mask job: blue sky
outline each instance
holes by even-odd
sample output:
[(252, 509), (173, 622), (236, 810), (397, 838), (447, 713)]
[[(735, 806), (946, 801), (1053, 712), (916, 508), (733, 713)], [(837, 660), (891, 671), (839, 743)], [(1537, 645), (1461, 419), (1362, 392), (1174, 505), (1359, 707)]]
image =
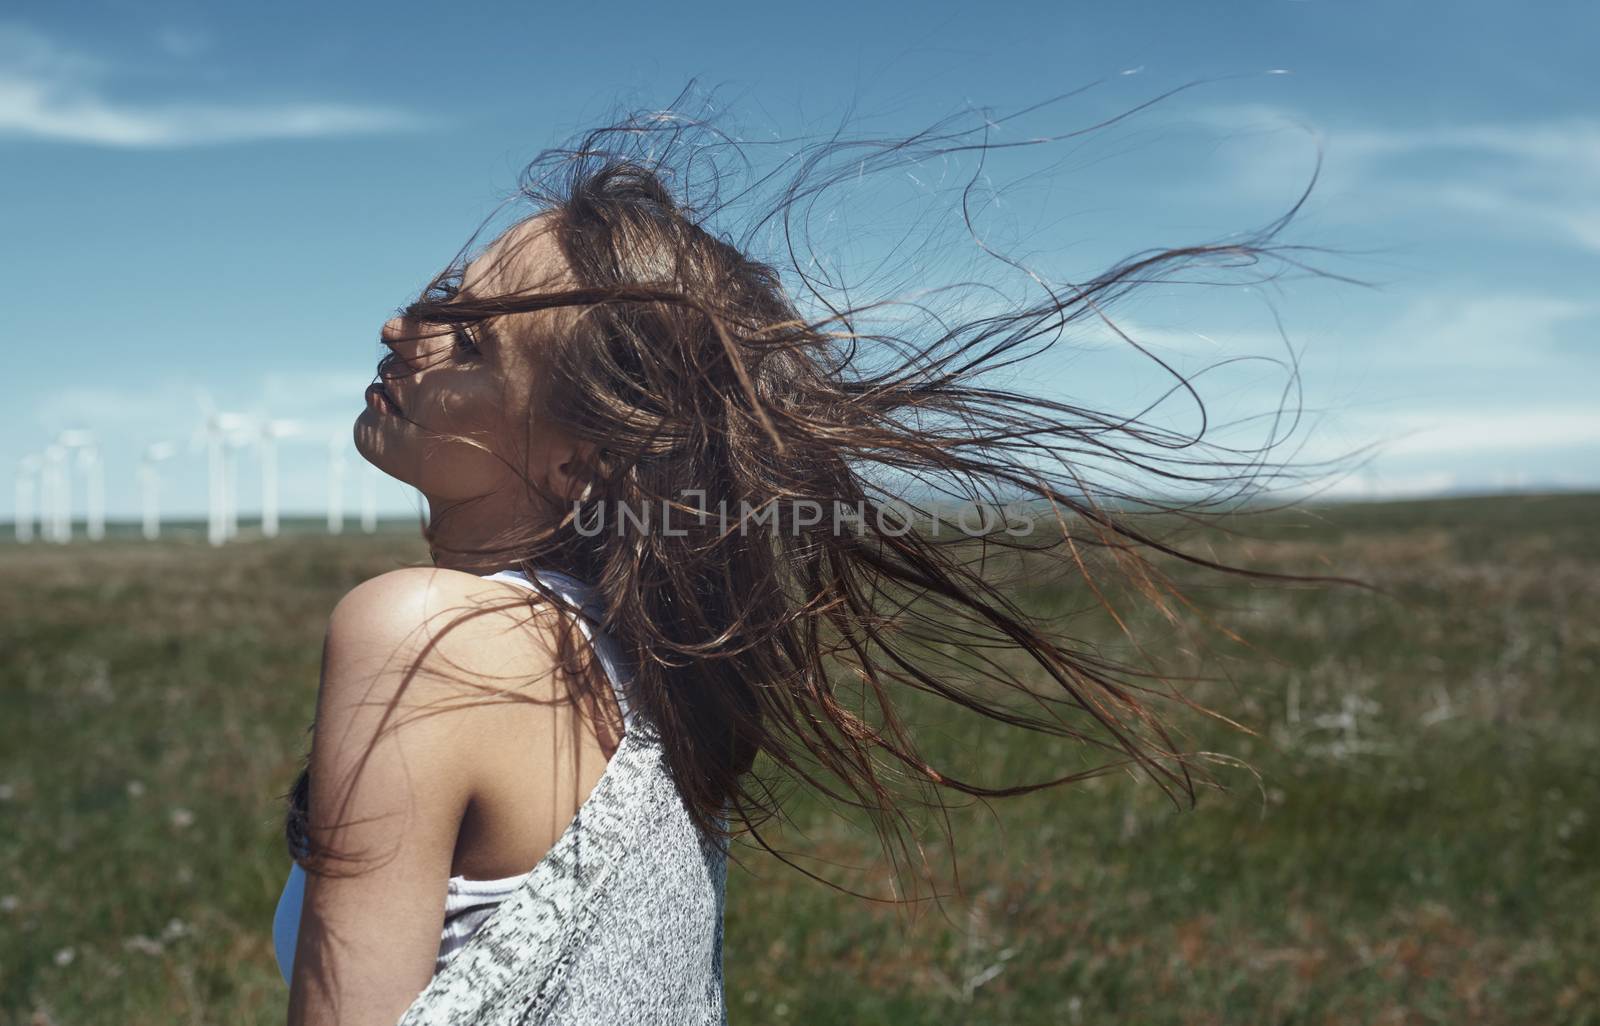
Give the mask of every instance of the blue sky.
[[(1251, 3), (813, 4), (387, 5), (14, 4), (0, 18), (0, 247), (7, 285), (0, 335), (9, 357), (0, 412), (0, 460), (13, 468), (65, 429), (93, 430), (106, 453), (109, 514), (137, 515), (136, 460), (149, 442), (178, 441), (181, 452), (165, 467), (165, 512), (198, 516), (206, 507), (203, 453), (189, 451), (204, 391), (220, 408), (300, 420), (313, 436), (282, 448), (285, 510), (323, 510), (328, 436), (348, 431), (378, 356), (377, 327), (456, 251), (538, 151), (617, 111), (665, 106), (694, 78), (749, 140), (830, 132), (853, 110), (857, 132), (910, 133), (966, 108), (997, 117), (1090, 84), (1086, 92), (1000, 126), (995, 142), (1070, 132), (1193, 80), (1209, 79), (1096, 136), (997, 155), (985, 166), (1001, 199), (987, 214), (991, 240), (1053, 277), (1081, 280), (1139, 249), (1212, 240), (1278, 217), (1304, 189), (1322, 147), (1321, 180), (1283, 241), (1344, 248), (1319, 266), (1378, 284), (1375, 289), (1299, 277), (1270, 290), (1153, 288), (1111, 311), (1120, 327), (1182, 368), (1248, 353), (1286, 360), (1273, 309), (1300, 359), (1302, 459), (1383, 443), (1373, 462), (1332, 489), (1346, 495), (1600, 486), (1600, 289), (1600, 76), (1586, 48), (1600, 35), (1600, 10), (1589, 4), (1255, 2)], [(835, 237), (817, 241), (849, 268), (871, 269), (875, 219), (920, 200), (926, 224), (945, 218), (945, 262), (917, 263), (906, 286), (974, 276), (1016, 285), (964, 248), (948, 186), (975, 169), (958, 161), (836, 195)], [(1091, 405), (1130, 414), (1170, 385), (1150, 364), (1088, 332), (1041, 359), (1029, 382)], [(1202, 378), (1213, 418), (1270, 412), (1285, 384), (1283, 367), (1256, 361)], [(240, 504), (247, 522), (258, 501), (254, 455), (240, 451)], [(386, 480), (378, 491), (384, 513), (410, 512), (411, 490)], [(1155, 414), (1192, 428), (1194, 409), (1174, 399)]]

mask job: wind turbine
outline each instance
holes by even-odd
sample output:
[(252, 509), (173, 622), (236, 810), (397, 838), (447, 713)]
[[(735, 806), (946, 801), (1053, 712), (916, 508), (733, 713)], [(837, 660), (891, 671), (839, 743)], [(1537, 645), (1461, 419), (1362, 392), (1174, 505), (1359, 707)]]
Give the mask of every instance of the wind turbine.
[(34, 536), (34, 522), (39, 503), (38, 489), (42, 459), (36, 454), (28, 454), (22, 458), (16, 471), (15, 482), (14, 528), (16, 540), (20, 543), (30, 543)]
[(261, 528), (263, 536), (269, 538), (276, 537), (279, 532), (279, 481), (277, 451), (277, 439), (293, 437), (301, 433), (302, 427), (297, 421), (262, 418), (256, 438), (258, 459), (262, 475), (261, 490), (262, 512)]
[(361, 525), (364, 533), (371, 534), (376, 531), (376, 498), (377, 484), (380, 473), (371, 463), (367, 463), (362, 476), (362, 492)]
[(100, 541), (104, 535), (104, 473), (96, 441), (92, 433), (85, 430), (69, 430), (59, 433), (55, 447), (62, 454), (58, 459), (59, 471), (58, 478), (62, 482), (60, 512), (62, 524), (60, 542), (70, 542), (72, 533), (70, 499), (71, 469), (64, 466), (71, 452), (76, 451), (76, 463), (85, 472), (86, 508), (86, 532), (90, 540)]
[(160, 526), (159, 499), (159, 478), (156, 465), (172, 457), (176, 451), (176, 446), (170, 442), (157, 442), (147, 446), (141, 458), (138, 470), (142, 503), (142, 531), (144, 539), (153, 540), (159, 538)]
[(342, 429), (328, 438), (328, 463), (329, 481), (327, 517), (327, 526), (329, 534), (341, 534), (343, 527), (343, 480), (345, 472), (345, 447), (348, 443), (348, 433)]
[(85, 432), (83, 444), (77, 449), (77, 465), (84, 471), (86, 498), (86, 533), (90, 541), (102, 541), (105, 533), (105, 480), (104, 465), (99, 447), (91, 435)]
[(64, 519), (63, 512), (69, 501), (68, 490), (70, 482), (64, 479), (63, 467), (68, 453), (60, 445), (52, 443), (44, 449), (42, 474), (40, 528), (42, 537), (52, 542), (63, 543), (69, 539), (66, 535), (69, 525)]
[(205, 415), (203, 423), (190, 438), (191, 452), (203, 444), (207, 452), (208, 474), (208, 541), (214, 546), (221, 546), (230, 536), (230, 519), (236, 530), (236, 519), (232, 512), (232, 450), (235, 446), (234, 439), (244, 422), (240, 415), (218, 411), (204, 391), (198, 393), (198, 400)]
[(252, 436), (246, 418), (237, 414), (222, 414), (222, 438), (224, 479), (223, 530), (225, 540), (232, 540), (238, 536), (238, 462), (236, 451), (249, 444)]

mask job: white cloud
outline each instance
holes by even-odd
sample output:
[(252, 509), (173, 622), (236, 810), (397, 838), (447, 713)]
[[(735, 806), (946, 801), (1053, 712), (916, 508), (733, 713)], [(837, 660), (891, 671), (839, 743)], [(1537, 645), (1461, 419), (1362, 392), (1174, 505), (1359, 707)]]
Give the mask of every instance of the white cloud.
[(1498, 369), (1525, 368), (1557, 371), (1571, 357), (1560, 352), (1559, 332), (1570, 323), (1600, 317), (1600, 302), (1575, 300), (1559, 296), (1515, 293), (1433, 294), (1418, 296), (1396, 320), (1382, 330), (1370, 344), (1386, 369), (1404, 365), (1440, 369)]
[(156, 30), (153, 37), (158, 46), (167, 53), (175, 57), (186, 58), (195, 56), (209, 49), (211, 44), (210, 38), (204, 33), (189, 27), (169, 25)]
[[(1163, 326), (1112, 313), (1108, 315), (1122, 335), (1098, 319), (1072, 339), (1073, 348), (1085, 350), (1123, 350), (1134, 353), (1127, 339), (1160, 356), (1192, 355), (1220, 359), (1243, 356), (1286, 359), (1285, 342), (1282, 336), (1262, 331), (1213, 328), (1206, 332)], [(1288, 341), (1298, 350), (1313, 336), (1320, 337), (1320, 333), (1308, 327), (1290, 333)]]
[[(0, 26), (0, 137), (30, 138), (129, 148), (187, 146), (265, 139), (333, 136), (396, 130), (415, 126), (419, 119), (411, 113), (383, 107), (323, 102), (254, 105), (185, 101), (134, 103), (118, 100), (107, 84), (114, 69), (102, 60), (67, 48), (24, 26)], [(160, 44), (171, 52), (174, 46), (193, 48), (204, 44), (196, 36), (170, 35)]]
[(141, 431), (156, 429), (170, 432), (192, 420), (199, 423), (195, 389), (181, 382), (170, 381), (156, 387), (136, 389), (89, 383), (68, 385), (40, 396), (35, 403), (35, 423), (48, 432), (82, 428), (107, 430), (122, 434), (130, 425)]
[(0, 24), (0, 65), (19, 75), (64, 79), (88, 79), (103, 75), (107, 70), (106, 64), (98, 58), (59, 46), (44, 35), (24, 25), (13, 23)]
[(315, 432), (346, 431), (365, 405), (364, 389), (376, 376), (376, 363), (371, 366), (321, 370), (290, 375), (270, 371), (261, 378), (258, 398), (252, 402), (251, 407), (274, 417), (293, 418)]
[(1530, 189), (1524, 194), (1502, 187), (1453, 183), (1433, 188), (1417, 188), (1413, 193), (1419, 201), (1437, 204), (1492, 220), (1502, 227), (1518, 231), (1532, 231), (1536, 236), (1560, 238), (1600, 254), (1600, 198), (1575, 197), (1564, 199)]
[(363, 390), (374, 374), (370, 369), (353, 368), (286, 375), (272, 372), (262, 376), (250, 392), (225, 393), (207, 388), (191, 380), (174, 378), (139, 389), (91, 382), (68, 385), (45, 393), (36, 400), (33, 421), (47, 437), (67, 429), (87, 429), (104, 438), (121, 438), (146, 442), (169, 440), (184, 444), (201, 428), (207, 403), (226, 412), (242, 414), (253, 425), (269, 418), (295, 420), (308, 436), (321, 437), (346, 433), (364, 405)]
[(1355, 472), (1344, 477), (1319, 483), (1315, 490), (1316, 497), (1324, 499), (1378, 499), (1422, 497), (1444, 494), (1463, 482), (1457, 473), (1443, 470), (1398, 474), (1370, 470)]
[(1408, 455), (1544, 449), (1600, 444), (1600, 410), (1571, 408), (1565, 409), (1477, 410), (1430, 414), (1395, 414), (1388, 421), (1388, 429), (1408, 432), (1384, 447), (1385, 452), (1394, 455)]
[(1324, 458), (1353, 450), (1358, 446), (1369, 446), (1383, 462), (1422, 456), (1427, 464), (1446, 456), (1547, 453), (1581, 447), (1600, 446), (1600, 411), (1587, 407), (1492, 407), (1425, 411), (1402, 411), (1364, 416), (1345, 414), (1339, 418), (1339, 438), (1330, 432), (1314, 437), (1302, 452), (1306, 457)]
[(1370, 129), (1339, 132), (1337, 136), (1346, 148), (1369, 159), (1391, 154), (1451, 149), (1503, 157), (1524, 168), (1585, 172), (1600, 171), (1600, 122), (1590, 118), (1572, 118), (1557, 121), (1451, 126), (1408, 130)]
[[(1408, 210), (1431, 209), (1470, 215), (1504, 233), (1529, 233), (1600, 253), (1600, 118), (1573, 117), (1520, 122), (1459, 124), (1410, 128), (1325, 124), (1297, 111), (1268, 104), (1206, 106), (1186, 119), (1248, 141), (1225, 151), (1230, 158), (1229, 181), (1243, 196), (1282, 195), (1290, 182), (1301, 186), (1309, 177), (1319, 141), (1325, 154), (1317, 191), (1342, 199), (1335, 208), (1384, 217)], [(1425, 170), (1405, 166), (1405, 158), (1430, 157)]]

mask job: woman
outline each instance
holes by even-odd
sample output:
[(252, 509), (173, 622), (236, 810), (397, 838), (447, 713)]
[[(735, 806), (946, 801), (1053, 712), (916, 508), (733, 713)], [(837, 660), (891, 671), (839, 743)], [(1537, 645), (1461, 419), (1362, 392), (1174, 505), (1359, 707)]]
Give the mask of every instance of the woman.
[[(724, 1022), (720, 931), (728, 838), (742, 834), (761, 846), (779, 780), (796, 780), (870, 816), (897, 871), (913, 873), (910, 810), (948, 795), (1016, 794), (1103, 772), (1106, 766), (1036, 782), (984, 785), (928, 763), (903, 717), (911, 701), (946, 700), (1018, 728), (1101, 743), (1192, 795), (1194, 768), (1137, 696), (1139, 671), (1080, 650), (1008, 599), (1008, 574), (1037, 573), (1040, 563), (995, 558), (1022, 550), (1088, 575), (1094, 548), (1109, 552), (1158, 603), (1163, 579), (1137, 551), (1141, 545), (1212, 568), (1269, 577), (1185, 554), (1110, 508), (1118, 493), (1085, 480), (1083, 466), (1103, 457), (1186, 482), (1227, 483), (1265, 473), (1259, 458), (1196, 460), (1199, 440), (995, 386), (981, 376), (1017, 362), (1068, 324), (1093, 317), (1131, 285), (1198, 264), (1248, 266), (1284, 248), (1269, 244), (1294, 211), (1246, 241), (1164, 250), (1121, 263), (1083, 286), (1042, 286), (1044, 301), (924, 333), (864, 331), (872, 306), (834, 306), (840, 287), (791, 253), (791, 282), (753, 255), (757, 230), (780, 224), (792, 244), (791, 212), (830, 186), (922, 159), (980, 151), (987, 126), (886, 141), (846, 139), (796, 153), (800, 171), (737, 245), (711, 227), (728, 202), (692, 194), (705, 159), (727, 142), (705, 123), (668, 112), (627, 119), (533, 162), (520, 191), (535, 207), (468, 262), (469, 247), (381, 332), (388, 350), (354, 432), (363, 456), (426, 495), (432, 566), (394, 570), (352, 589), (330, 617), (310, 758), (293, 791), (287, 838), (295, 860), (275, 928), (292, 1023)], [(915, 483), (989, 507), (950, 521), (912, 497)], [(984, 654), (998, 644), (1017, 650), (1033, 669)], [(827, 313), (807, 317), (795, 295), (808, 293)]]

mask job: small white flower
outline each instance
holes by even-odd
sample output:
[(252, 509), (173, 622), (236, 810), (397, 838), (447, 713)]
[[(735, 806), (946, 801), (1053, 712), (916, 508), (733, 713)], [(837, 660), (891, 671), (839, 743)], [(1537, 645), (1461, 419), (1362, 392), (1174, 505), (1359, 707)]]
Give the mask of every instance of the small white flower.
[(136, 798), (142, 796), (145, 792), (145, 786), (140, 780), (130, 780), (126, 786), (128, 795)]
[(0, 801), (9, 801), (14, 797), (15, 791), (13, 785), (9, 783), (0, 783)]
[(0, 897), (0, 910), (8, 913), (16, 910), (19, 906), (20, 902), (18, 897), (13, 894), (8, 894)]
[(190, 932), (188, 924), (178, 918), (174, 917), (164, 927), (161, 934), (161, 940), (168, 941), (184, 936)]
[(190, 810), (181, 807), (177, 807), (171, 810), (170, 819), (173, 826), (182, 829), (186, 828), (192, 825), (194, 821), (194, 815)]
[(124, 941), (124, 948), (150, 955), (159, 955), (164, 950), (163, 945), (160, 941), (138, 933)]
[(57, 966), (66, 966), (75, 960), (75, 950), (71, 947), (65, 947), (55, 952), (54, 957), (54, 961)]

